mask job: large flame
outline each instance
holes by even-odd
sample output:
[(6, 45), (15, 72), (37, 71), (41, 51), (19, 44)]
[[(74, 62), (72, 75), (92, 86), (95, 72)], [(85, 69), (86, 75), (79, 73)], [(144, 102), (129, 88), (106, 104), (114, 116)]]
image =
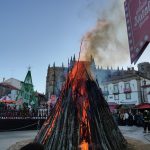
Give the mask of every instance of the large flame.
[[(90, 70), (90, 62), (86, 61), (77, 61), (79, 62), (75, 62), (74, 66), (68, 75), (68, 78), (64, 86), (63, 87), (61, 96), (62, 95), (63, 97), (63, 92), (69, 87), (67, 86), (71, 86), (72, 90), (72, 95), (75, 106), (76, 104), (77, 112), (77, 116), (79, 124), (79, 132), (80, 136), (79, 143), (79, 148), (82, 150), (88, 150), (89, 145), (91, 142), (91, 135), (90, 126), (89, 122), (90, 122), (87, 112), (88, 112), (90, 106), (87, 93), (86, 87), (87, 75), (89, 74)], [(49, 136), (51, 136), (53, 130), (57, 120), (60, 115), (64, 110), (62, 109), (61, 108), (62, 97), (59, 97), (58, 104), (57, 102), (54, 110), (50, 117), (44, 124), (43, 128), (49, 125), (48, 124), (51, 120), (51, 125), (46, 129), (44, 139), (42, 140), (42, 144), (45, 144)]]
[[(63, 87), (59, 98), (49, 117), (42, 127), (42, 128), (36, 137), (34, 142), (39, 142), (43, 144), (46, 150), (59, 149), (75, 149), (86, 150), (98, 148), (103, 150), (107, 148), (108, 149), (118, 150), (122, 150), (124, 145), (124, 140), (119, 138), (120, 134), (117, 129), (109, 110), (108, 106), (103, 98), (95, 81), (92, 80), (92, 77), (90, 77), (90, 62), (77, 61), (79, 62), (75, 62), (74, 66), (70, 72), (68, 73), (68, 77)], [(113, 139), (114, 136), (117, 139)], [(119, 146), (116, 144), (119, 142)], [(120, 139), (121, 141), (117, 140)]]
[(80, 146), (79, 146), (81, 150), (86, 150), (88, 149), (88, 145), (91, 141), (91, 135), (89, 123), (89, 118), (87, 113), (89, 109), (89, 102), (85, 83), (86, 85), (87, 75), (89, 74), (90, 68), (90, 62), (86, 61), (79, 61), (75, 63), (73, 68), (69, 75), (72, 86), (74, 98), (74, 100), (76, 104), (78, 111), (78, 119), (80, 123)]

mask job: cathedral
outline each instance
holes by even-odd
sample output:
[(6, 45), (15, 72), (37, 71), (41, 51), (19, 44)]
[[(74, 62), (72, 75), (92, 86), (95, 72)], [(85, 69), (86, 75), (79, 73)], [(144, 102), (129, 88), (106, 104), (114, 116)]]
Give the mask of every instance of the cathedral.
[[(47, 70), (46, 83), (46, 98), (49, 99), (50, 99), (51, 95), (54, 95), (59, 96), (60, 91), (63, 84), (66, 79), (68, 73), (72, 68), (76, 60), (75, 56), (75, 54), (73, 58), (72, 56), (70, 60), (68, 60), (68, 67), (64, 67), (63, 62), (61, 67), (59, 66), (55, 66), (55, 62), (52, 67), (49, 65)], [(93, 57), (91, 55), (90, 64), (90, 68), (93, 78), (96, 79), (99, 84), (103, 83), (101, 82), (108, 78), (118, 70), (108, 69), (110, 68), (105, 69), (98, 67), (97, 68)]]
[(55, 62), (53, 65), (54, 66), (50, 66), (49, 64), (47, 71), (46, 82), (46, 98), (48, 99), (52, 96), (50, 95), (54, 95), (59, 96), (60, 91), (63, 84), (66, 79), (68, 73), (73, 66), (74, 62), (76, 61), (75, 56), (75, 54), (73, 58), (71, 56), (70, 62), (68, 59), (68, 67), (64, 67), (63, 62), (61, 67), (59, 66), (55, 66)]
[[(91, 55), (90, 62), (90, 69), (92, 76), (92, 77), (98, 84), (101, 89), (104, 96), (108, 103), (109, 102), (114, 102), (118, 104), (138, 104), (142, 102), (150, 102), (150, 63), (146, 62), (145, 62), (138, 64), (138, 70), (134, 70), (134, 68), (127, 68), (127, 71), (122, 68), (120, 69), (119, 67), (116, 69), (111, 68), (107, 67), (108, 68), (97, 67), (95, 63), (94, 59)], [(75, 62), (76, 62), (75, 55), (72, 59), (72, 56), (69, 62), (68, 60), (68, 67), (64, 67), (63, 63), (61, 67), (56, 67), (54, 62), (53, 67), (49, 65), (47, 70), (46, 85), (46, 98), (49, 100), (54, 94), (57, 98), (59, 96), (61, 88), (66, 79), (68, 74), (72, 68)]]

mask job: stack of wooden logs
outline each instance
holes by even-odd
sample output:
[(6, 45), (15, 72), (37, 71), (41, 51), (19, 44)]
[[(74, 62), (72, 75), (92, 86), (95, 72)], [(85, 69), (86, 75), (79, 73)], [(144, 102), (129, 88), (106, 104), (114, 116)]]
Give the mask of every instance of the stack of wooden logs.
[(45, 122), (36, 137), (35, 141), (43, 144), (46, 150), (75, 150), (79, 149), (86, 150), (90, 149), (91, 150), (125, 150), (127, 144), (119, 129), (114, 121), (110, 111), (107, 103), (103, 96), (101, 91), (98, 85), (92, 78), (84, 62), (77, 62), (75, 70), (72, 70), (72, 74), (70, 73), (64, 87), (62, 89), (61, 94), (58, 100), (49, 117)]

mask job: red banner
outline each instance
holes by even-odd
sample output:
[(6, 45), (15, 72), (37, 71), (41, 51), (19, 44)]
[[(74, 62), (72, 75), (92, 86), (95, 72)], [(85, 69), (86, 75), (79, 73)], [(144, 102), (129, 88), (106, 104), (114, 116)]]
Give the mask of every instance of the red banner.
[(150, 0), (126, 0), (124, 4), (125, 10), (126, 20), (128, 36), (129, 46), (130, 51), (131, 63), (136, 63), (139, 58), (143, 52), (150, 41)]

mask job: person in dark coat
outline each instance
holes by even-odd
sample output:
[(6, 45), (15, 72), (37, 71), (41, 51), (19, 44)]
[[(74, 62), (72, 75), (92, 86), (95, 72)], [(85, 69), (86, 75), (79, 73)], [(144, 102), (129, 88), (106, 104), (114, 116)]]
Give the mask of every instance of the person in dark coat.
[(129, 116), (129, 120), (128, 118), (129, 122), (129, 124), (128, 122), (129, 126), (133, 126), (133, 115), (130, 111)]
[(148, 133), (150, 133), (150, 111), (148, 111), (148, 121), (149, 119), (148, 126)]
[(149, 120), (150, 122), (149, 118), (150, 120), (149, 115), (149, 113), (146, 109), (143, 114), (143, 121), (144, 125), (143, 123), (144, 130), (144, 134), (145, 132), (146, 134), (147, 128), (150, 133), (148, 126), (149, 128)]

